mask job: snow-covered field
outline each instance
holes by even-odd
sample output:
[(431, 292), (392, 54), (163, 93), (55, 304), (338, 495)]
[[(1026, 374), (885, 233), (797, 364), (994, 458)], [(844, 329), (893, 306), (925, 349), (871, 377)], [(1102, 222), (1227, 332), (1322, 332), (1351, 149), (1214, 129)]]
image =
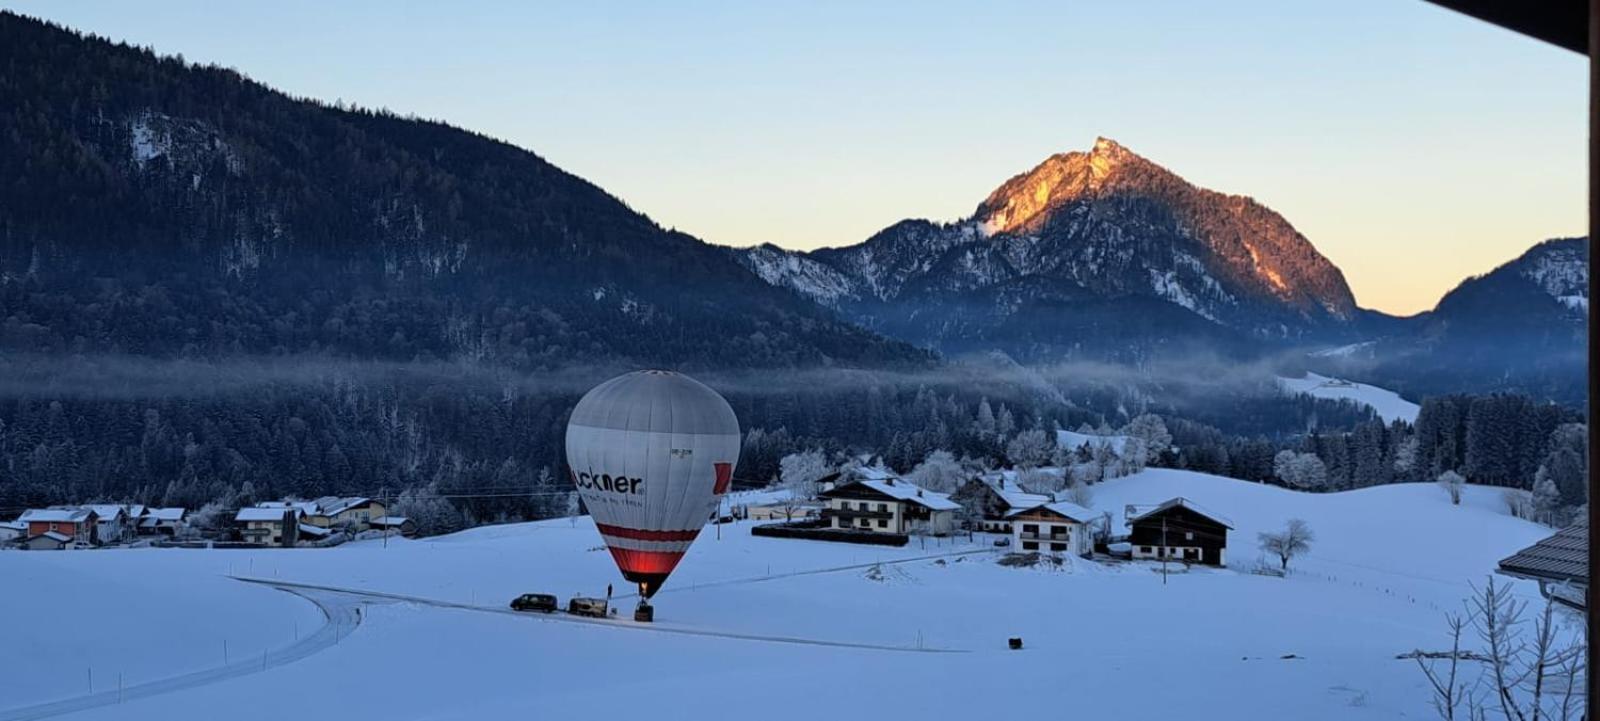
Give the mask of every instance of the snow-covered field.
[[(1233, 519), (1228, 569), (1195, 569), (1163, 580), (1150, 564), (1073, 562), (1065, 571), (1000, 567), (986, 538), (896, 549), (751, 537), (746, 523), (707, 529), (656, 601), (655, 629), (500, 613), (517, 592), (603, 594), (608, 582), (627, 592), (586, 518), (482, 528), (439, 539), (354, 543), (331, 549), (232, 551), (162, 550), (0, 553), (0, 618), (7, 619), (5, 653), (0, 653), (0, 719), (23, 718), (15, 709), (85, 693), (89, 667), (99, 692), (121, 672), (127, 685), (221, 663), (223, 638), (241, 658), (292, 643), (323, 618), (311, 603), (285, 592), (225, 578), (229, 573), (391, 593), (483, 607), (484, 611), (371, 598), (358, 629), (309, 657), (246, 675), (61, 716), (76, 719), (210, 718), (274, 719), (318, 709), (405, 719), (451, 719), (471, 716), (807, 719), (821, 714), (921, 718), (1019, 714), (1143, 718), (1298, 719), (1428, 718), (1425, 681), (1398, 653), (1447, 645), (1441, 620), (1501, 558), (1550, 531), (1506, 515), (1496, 489), (1469, 488), (1460, 507), (1432, 484), (1386, 486), (1318, 496), (1195, 473), (1155, 469), (1095, 486), (1094, 505), (1121, 519), (1123, 506), (1182, 495)], [(1278, 527), (1291, 516), (1306, 519), (1319, 536), (1313, 551), (1286, 580), (1254, 575), (1256, 531)], [(813, 642), (852, 642), (885, 648), (842, 648)], [(1011, 635), (1025, 639), (1023, 652), (1004, 648)]]
[(1385, 421), (1404, 420), (1414, 423), (1420, 410), (1418, 405), (1402, 398), (1395, 392), (1374, 386), (1347, 381), (1308, 372), (1302, 379), (1280, 377), (1279, 381), (1287, 392), (1311, 395), (1315, 397), (1333, 400), (1349, 400), (1369, 406)]

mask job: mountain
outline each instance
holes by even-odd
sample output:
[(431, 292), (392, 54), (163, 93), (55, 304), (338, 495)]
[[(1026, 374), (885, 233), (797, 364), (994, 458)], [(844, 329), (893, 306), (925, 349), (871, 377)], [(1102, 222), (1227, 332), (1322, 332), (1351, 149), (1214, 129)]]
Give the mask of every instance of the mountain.
[(1358, 308), (1341, 272), (1281, 216), (1250, 198), (1204, 190), (1111, 140), (1100, 137), (1090, 151), (1061, 153), (1006, 181), (978, 205), (971, 217), (949, 224), (904, 220), (853, 246), (796, 253), (768, 245), (732, 251), (734, 256), (767, 282), (789, 288), (888, 335), (948, 352), (1001, 349), (1018, 357), (1035, 360), (1082, 356), (1130, 360), (1197, 345), (1233, 349), (1354, 336), (1372, 314)]
[(0, 163), (0, 347), (9, 351), (122, 353), (160, 357), (312, 353), (369, 360), (463, 359), (533, 369), (599, 361), (702, 367), (925, 363), (926, 352), (867, 332), (804, 299), (756, 279), (718, 248), (661, 227), (603, 190), (518, 147), (436, 122), (295, 99), (220, 67), (200, 67), (13, 14), (0, 15)]
[(1319, 354), (1317, 366), (1370, 380), (1416, 397), (1462, 391), (1510, 391), (1575, 405), (1586, 403), (1586, 327), (1588, 311), (1588, 246), (1586, 238), (1562, 238), (1541, 242), (1517, 258), (1481, 276), (1469, 278), (1447, 293), (1432, 310), (1403, 321), (1403, 332), (1386, 334), (1370, 342)]

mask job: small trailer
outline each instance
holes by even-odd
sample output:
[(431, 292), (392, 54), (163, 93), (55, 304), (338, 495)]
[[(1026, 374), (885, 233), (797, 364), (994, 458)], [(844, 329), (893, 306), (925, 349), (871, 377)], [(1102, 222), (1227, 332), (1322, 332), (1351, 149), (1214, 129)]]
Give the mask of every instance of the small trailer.
[(599, 598), (574, 597), (569, 600), (567, 611), (571, 615), (605, 618), (608, 614), (608, 600)]

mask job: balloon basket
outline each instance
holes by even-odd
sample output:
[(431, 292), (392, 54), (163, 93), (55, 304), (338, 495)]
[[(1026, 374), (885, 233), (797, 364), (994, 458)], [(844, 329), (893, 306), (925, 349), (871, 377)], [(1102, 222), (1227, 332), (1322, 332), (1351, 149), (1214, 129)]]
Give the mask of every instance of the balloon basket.
[(636, 608), (634, 612), (634, 619), (636, 622), (647, 623), (653, 622), (654, 614), (653, 607), (645, 602), (641, 601)]

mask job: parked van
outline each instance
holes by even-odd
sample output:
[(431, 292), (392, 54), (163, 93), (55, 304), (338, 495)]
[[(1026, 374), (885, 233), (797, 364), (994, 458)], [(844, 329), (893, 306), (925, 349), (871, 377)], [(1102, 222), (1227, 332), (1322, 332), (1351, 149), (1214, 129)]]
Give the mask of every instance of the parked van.
[(518, 597), (511, 602), (510, 606), (513, 610), (526, 612), (533, 611), (548, 613), (552, 613), (558, 610), (559, 605), (556, 596), (550, 594), (528, 593)]
[(569, 600), (568, 613), (575, 615), (602, 618), (608, 616), (608, 602), (604, 599), (596, 598), (574, 597)]

